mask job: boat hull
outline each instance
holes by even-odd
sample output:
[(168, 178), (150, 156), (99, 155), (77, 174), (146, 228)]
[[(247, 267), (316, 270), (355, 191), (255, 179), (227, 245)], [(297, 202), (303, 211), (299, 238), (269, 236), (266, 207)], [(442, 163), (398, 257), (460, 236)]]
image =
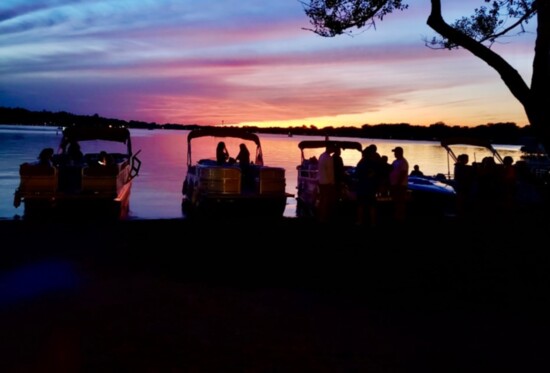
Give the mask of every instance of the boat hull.
[(287, 196), (271, 197), (248, 196), (234, 195), (216, 195), (218, 196), (209, 195), (201, 198), (193, 203), (186, 198), (183, 199), (182, 205), (182, 209), (185, 215), (191, 217), (242, 217), (246, 218), (255, 217), (261, 217), (265, 218), (274, 217), (282, 217), (287, 204)]
[(24, 217), (27, 219), (46, 218), (65, 219), (96, 219), (100, 218), (111, 219), (125, 219), (129, 216), (132, 182), (122, 185), (117, 195), (102, 195), (98, 193), (79, 193), (75, 194), (61, 193), (57, 193), (42, 195), (40, 193), (21, 195), (21, 202), (24, 206)]
[(288, 195), (285, 191), (286, 183), (284, 168), (261, 166), (251, 166), (249, 172), (248, 179), (243, 177), (240, 167), (236, 165), (219, 166), (206, 162), (189, 168), (183, 188), (182, 212), (187, 216), (208, 216), (277, 217), (282, 217), (286, 206)]

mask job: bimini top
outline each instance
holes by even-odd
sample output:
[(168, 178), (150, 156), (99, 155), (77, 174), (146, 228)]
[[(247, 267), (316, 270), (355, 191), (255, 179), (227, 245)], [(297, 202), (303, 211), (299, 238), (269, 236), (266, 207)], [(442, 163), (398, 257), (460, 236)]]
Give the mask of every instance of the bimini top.
[(77, 126), (72, 127), (67, 127), (63, 132), (63, 137), (62, 142), (67, 143), (71, 141), (101, 140), (113, 141), (127, 143), (130, 139), (130, 132), (127, 128), (111, 127), (99, 127)]
[(120, 127), (96, 126), (85, 126), (74, 126), (65, 128), (63, 132), (63, 136), (60, 143), (60, 149), (66, 150), (68, 144), (72, 142), (89, 141), (97, 140), (117, 142), (126, 145), (128, 155), (132, 155), (131, 135), (129, 129)]
[(442, 139), (440, 143), (442, 147), (444, 147), (448, 154), (456, 163), (457, 157), (453, 150), (449, 146), (456, 145), (466, 145), (482, 147), (488, 149), (491, 153), (493, 157), (497, 159), (501, 163), (503, 163), (502, 157), (493, 146), (490, 141), (482, 139), (463, 137), (452, 137), (450, 138)]
[(258, 146), (260, 146), (260, 141), (259, 136), (255, 134), (248, 131), (244, 129), (238, 128), (214, 127), (205, 127), (203, 128), (197, 129), (190, 131), (187, 138), (189, 143), (192, 139), (196, 138), (209, 136), (212, 137), (227, 137), (240, 138), (244, 140), (248, 140), (254, 142)]
[(301, 150), (306, 149), (320, 148), (324, 148), (330, 143), (339, 148), (343, 150), (352, 149), (357, 150), (361, 152), (362, 151), (362, 147), (361, 143), (352, 141), (328, 140), (304, 140), (299, 143), (298, 146)]
[(254, 165), (263, 166), (263, 154), (259, 136), (242, 128), (210, 127), (204, 127), (190, 131), (187, 137), (188, 145), (187, 154), (187, 162), (188, 166), (192, 166), (191, 145), (191, 140), (202, 137), (221, 137), (238, 138), (255, 143), (256, 147), (254, 162)]

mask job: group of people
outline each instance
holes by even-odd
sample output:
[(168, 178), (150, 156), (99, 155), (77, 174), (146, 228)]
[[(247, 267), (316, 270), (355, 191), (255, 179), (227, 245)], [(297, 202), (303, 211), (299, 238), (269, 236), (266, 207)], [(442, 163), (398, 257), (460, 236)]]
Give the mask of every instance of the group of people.
[[(66, 153), (67, 160), (71, 165), (76, 163), (79, 164), (83, 158), (83, 154), (78, 143), (79, 142), (72, 142), (68, 145)], [(41, 150), (37, 158), (37, 164), (45, 166), (53, 166), (53, 157), (55, 153), (54, 149), (50, 147)]]
[(216, 152), (216, 161), (218, 165), (231, 164), (236, 163), (240, 166), (241, 170), (242, 181), (242, 185), (244, 189), (251, 188), (252, 184), (251, 171), (250, 173), (251, 166), (250, 153), (245, 143), (241, 143), (239, 146), (239, 152), (235, 158), (230, 157), (229, 153), (226, 146), (225, 142), (221, 141), (217, 143)]
[(390, 197), (393, 207), (393, 217), (396, 222), (404, 222), (406, 215), (406, 203), (408, 192), (408, 187), (409, 165), (407, 160), (404, 156), (404, 152), (403, 148), (398, 146), (392, 150), (395, 159), (390, 165), (387, 156), (381, 156), (378, 152), (375, 144), (371, 144), (362, 151), (362, 157), (356, 166), (357, 188), (357, 224), (373, 226), (377, 225), (377, 205), (379, 197)]
[(474, 212), (482, 212), (494, 208), (502, 208), (504, 212), (513, 210), (516, 200), (517, 187), (520, 176), (511, 156), (504, 156), (502, 165), (497, 165), (492, 157), (484, 157), (481, 162), (473, 164), (469, 164), (469, 155), (464, 153), (457, 156), (457, 158), (454, 168), (454, 188), (456, 192), (457, 206), (457, 214), (460, 216), (467, 216)]
[[(408, 189), (409, 163), (404, 156), (404, 151), (402, 147), (397, 147), (392, 150), (395, 158), (393, 162), (389, 163), (387, 156), (382, 156), (378, 153), (375, 143), (363, 148), (362, 156), (355, 169), (355, 177), (357, 181), (357, 214), (356, 221), (358, 225), (367, 225), (374, 226), (377, 222), (377, 200), (380, 195), (386, 195), (392, 199), (394, 213), (394, 219), (398, 222), (404, 221), (406, 213), (406, 204)], [(332, 221), (335, 217), (337, 203), (340, 195), (339, 189), (344, 182), (345, 174), (341, 153), (341, 149), (334, 144), (329, 142), (318, 160), (318, 172), (319, 194), (318, 218), (320, 222), (325, 223)]]
[(229, 153), (226, 146), (225, 142), (221, 141), (217, 144), (216, 153), (216, 160), (219, 165), (222, 165), (228, 163), (233, 163), (237, 162), (241, 167), (247, 167), (251, 164), (250, 157), (250, 153), (245, 143), (241, 143), (239, 146), (239, 152), (236, 158), (230, 157)]
[[(76, 141), (71, 141), (68, 145), (66, 150), (62, 148), (60, 151), (67, 156), (64, 163), (69, 166), (80, 166), (84, 161), (84, 155), (81, 149), (80, 144)], [(37, 158), (37, 165), (52, 166), (53, 164), (53, 158), (55, 154), (55, 150), (50, 147), (41, 150)], [(114, 163), (113, 156), (104, 150), (99, 153), (98, 162), (99, 165), (104, 166), (109, 165)]]

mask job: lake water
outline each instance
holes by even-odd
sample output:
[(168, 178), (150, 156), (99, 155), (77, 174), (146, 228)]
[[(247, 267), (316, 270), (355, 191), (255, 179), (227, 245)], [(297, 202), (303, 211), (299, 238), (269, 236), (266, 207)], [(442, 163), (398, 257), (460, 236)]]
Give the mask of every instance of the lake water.
[[(165, 219), (182, 218), (181, 205), (181, 190), (187, 167), (187, 130), (153, 130), (131, 129), (132, 141), (134, 153), (140, 150), (139, 157), (142, 162), (140, 174), (134, 179), (130, 203), (130, 219)], [(0, 219), (20, 219), (23, 214), (23, 205), (16, 209), (13, 205), (13, 195), (19, 183), (19, 167), (22, 162), (34, 162), (41, 149), (47, 147), (57, 149), (62, 133), (54, 127), (0, 125)], [(425, 175), (448, 174), (454, 166), (439, 142), (423, 141), (389, 140), (357, 138), (333, 138), (360, 142), (364, 147), (370, 144), (376, 144), (381, 155), (387, 155), (390, 162), (394, 159), (391, 149), (397, 146), (403, 147), (405, 156), (409, 162), (411, 170), (414, 164), (418, 164)], [(286, 168), (287, 193), (296, 194), (297, 172), (296, 168), (302, 159), (298, 143), (303, 140), (322, 140), (323, 137), (259, 134), (261, 142), (265, 164)], [(215, 157), (215, 147), (219, 139), (209, 138), (202, 138), (192, 141), (192, 152), (193, 160)], [(515, 161), (520, 157), (519, 145), (494, 145), (502, 156), (511, 155)], [(483, 153), (482, 149), (469, 147), (456, 147), (455, 153), (469, 153), (471, 162), (481, 160)], [(360, 153), (354, 149), (341, 152), (345, 165), (355, 165), (360, 158)], [(284, 217), (296, 217), (296, 199), (288, 197)], [(231, 156), (237, 156), (239, 139), (227, 139), (226, 144)], [(319, 155), (319, 151), (304, 156)], [(252, 155), (254, 148), (250, 147)]]

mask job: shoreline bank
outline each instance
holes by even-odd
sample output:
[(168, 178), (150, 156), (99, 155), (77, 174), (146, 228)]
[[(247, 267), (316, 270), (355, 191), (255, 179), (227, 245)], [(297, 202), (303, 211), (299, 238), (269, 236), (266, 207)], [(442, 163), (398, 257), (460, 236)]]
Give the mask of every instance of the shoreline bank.
[[(492, 226), (446, 219), (409, 222), (398, 229), (393, 224), (372, 229), (341, 224), (322, 226), (311, 220), (285, 218), (272, 221), (195, 221), (179, 219), (106, 222), (0, 221), (0, 233), (4, 238), (1, 269), (0, 325), (6, 338), (0, 344), (6, 371), (99, 371), (108, 366), (117, 371), (303, 371), (485, 371), (497, 369), (504, 371), (533, 370), (549, 364), (545, 361), (550, 323), (547, 319), (550, 254), (539, 240), (549, 231), (543, 218), (533, 224), (494, 217), (493, 222), (501, 220), (509, 224)], [(5, 285), (21, 284), (25, 286), (13, 289)], [(29, 291), (34, 282), (38, 291)]]

